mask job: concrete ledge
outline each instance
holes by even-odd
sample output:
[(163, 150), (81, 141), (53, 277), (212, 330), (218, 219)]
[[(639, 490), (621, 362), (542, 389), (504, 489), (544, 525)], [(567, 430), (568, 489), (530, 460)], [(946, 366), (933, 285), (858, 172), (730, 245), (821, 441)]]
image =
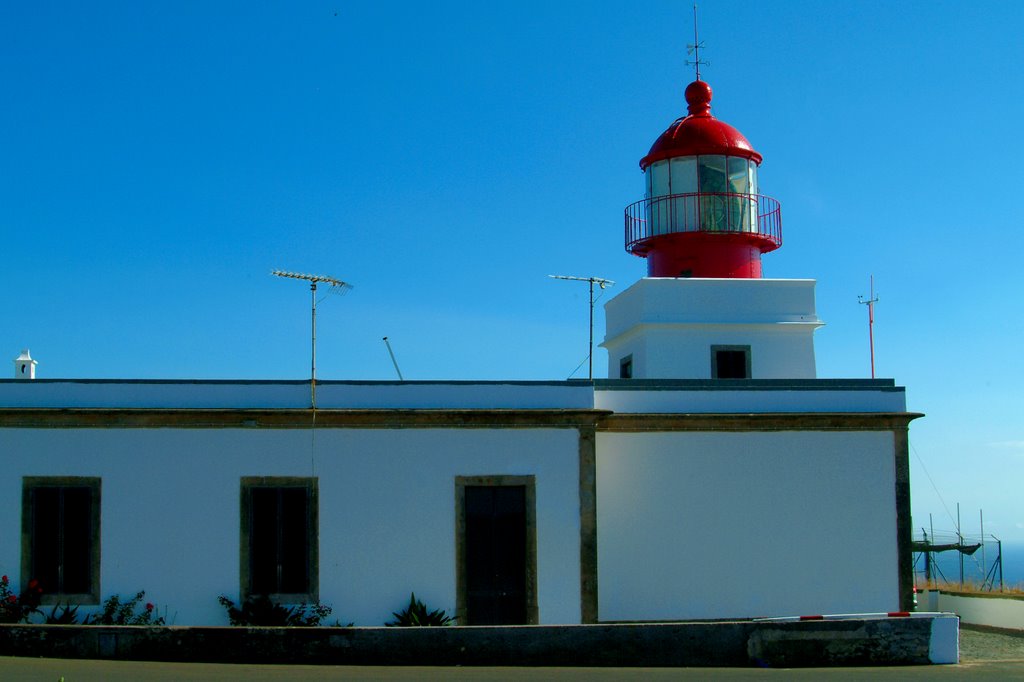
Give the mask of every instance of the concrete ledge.
[(837, 665), (899, 665), (957, 661), (936, 660), (933, 624), (939, 621), (947, 658), (950, 634), (956, 651), (956, 618), (942, 617), (783, 622), (746, 622), (489, 627), (391, 628), (272, 628), (0, 625), (0, 656), (11, 656), (237, 663), (288, 663), (350, 665), (627, 666), (703, 667), (787, 667)]

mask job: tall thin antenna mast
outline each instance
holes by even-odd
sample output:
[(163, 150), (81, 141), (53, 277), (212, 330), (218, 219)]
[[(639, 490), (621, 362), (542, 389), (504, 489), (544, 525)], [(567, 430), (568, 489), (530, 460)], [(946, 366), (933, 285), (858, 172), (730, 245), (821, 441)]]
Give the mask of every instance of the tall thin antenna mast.
[(330, 292), (340, 293), (352, 288), (350, 284), (335, 278), (326, 276), (305, 274), (278, 270), (272, 270), (271, 274), (275, 276), (310, 281), (311, 298), (311, 409), (316, 410), (316, 311), (317, 301), (316, 297), (317, 285), (320, 281), (331, 286)]
[(593, 379), (592, 353), (593, 351), (593, 330), (594, 324), (593, 320), (594, 304), (594, 284), (597, 283), (602, 290), (609, 286), (615, 285), (615, 281), (597, 277), (581, 277), (558, 275), (549, 275), (550, 278), (573, 281), (585, 281), (589, 283), (589, 333), (588, 362), (588, 379)]
[(693, 4), (694, 26), (694, 44), (687, 44), (687, 54), (695, 55), (693, 61), (687, 60), (685, 64), (695, 66), (697, 82), (701, 80), (700, 65), (710, 66), (709, 62), (705, 60), (701, 60), (699, 56), (699, 50), (705, 47), (704, 43), (700, 42), (698, 38), (697, 4)]
[(864, 300), (862, 296), (858, 296), (858, 302), (867, 305), (868, 309), (869, 325), (869, 344), (870, 350), (871, 378), (875, 379), (875, 363), (873, 337), (873, 309), (874, 305), (879, 299), (875, 296), (873, 286), (873, 274), (870, 277), (870, 291), (868, 300)]

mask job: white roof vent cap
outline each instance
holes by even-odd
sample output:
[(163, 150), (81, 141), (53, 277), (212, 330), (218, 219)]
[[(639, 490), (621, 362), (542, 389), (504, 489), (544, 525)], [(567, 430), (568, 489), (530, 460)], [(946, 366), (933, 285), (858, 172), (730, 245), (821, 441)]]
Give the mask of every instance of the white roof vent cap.
[(19, 357), (14, 360), (15, 366), (15, 379), (35, 379), (35, 369), (38, 362), (30, 357), (29, 349), (24, 349)]

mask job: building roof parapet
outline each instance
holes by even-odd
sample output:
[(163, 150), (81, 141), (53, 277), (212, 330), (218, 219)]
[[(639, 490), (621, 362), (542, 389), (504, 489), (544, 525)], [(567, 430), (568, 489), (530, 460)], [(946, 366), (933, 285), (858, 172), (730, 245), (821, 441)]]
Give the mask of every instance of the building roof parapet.
[(597, 379), (593, 380), (595, 391), (764, 391), (823, 390), (838, 391), (842, 390), (893, 391), (905, 392), (905, 387), (895, 385), (895, 379), (861, 379), (826, 378), (822, 379)]

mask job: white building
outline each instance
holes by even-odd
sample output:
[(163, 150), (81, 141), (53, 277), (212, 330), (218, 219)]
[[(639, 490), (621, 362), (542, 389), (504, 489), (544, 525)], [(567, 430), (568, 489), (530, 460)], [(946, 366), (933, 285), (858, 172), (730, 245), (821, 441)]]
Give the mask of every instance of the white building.
[(106, 596), (146, 590), (176, 624), (225, 624), (217, 598), (267, 594), (284, 603), (318, 600), (332, 605), (341, 621), (380, 626), (415, 593), (430, 606), (458, 614), (460, 624), (674, 620), (902, 610), (911, 604), (911, 566), (907, 426), (918, 415), (906, 411), (904, 390), (888, 380), (817, 380), (812, 336), (818, 321), (811, 280), (761, 280), (760, 255), (782, 244), (779, 203), (757, 194), (758, 155), (739, 132), (709, 115), (711, 90), (700, 80), (686, 88), (691, 115), (673, 123), (643, 160), (648, 195), (627, 209), (627, 249), (648, 258), (649, 275), (606, 304), (610, 380), (534, 382), (318, 382), (316, 411), (310, 410), (308, 381), (217, 381), (1, 380), (0, 398), (0, 567), (17, 586), (40, 580), (48, 602), (97, 604)]

